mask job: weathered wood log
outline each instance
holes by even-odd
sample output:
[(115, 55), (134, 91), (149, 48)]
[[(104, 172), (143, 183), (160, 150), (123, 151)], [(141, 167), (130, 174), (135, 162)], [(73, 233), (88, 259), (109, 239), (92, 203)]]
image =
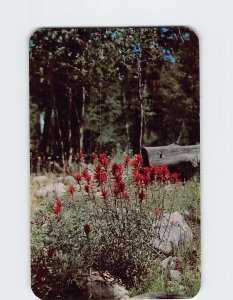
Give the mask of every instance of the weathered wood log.
[(150, 166), (154, 165), (161, 166), (165, 163), (171, 171), (176, 171), (180, 173), (182, 179), (187, 179), (191, 177), (199, 165), (200, 159), (200, 145), (181, 146), (176, 144), (172, 144), (167, 146), (149, 147), (143, 147), (141, 153), (142, 153), (143, 161), (145, 166)]

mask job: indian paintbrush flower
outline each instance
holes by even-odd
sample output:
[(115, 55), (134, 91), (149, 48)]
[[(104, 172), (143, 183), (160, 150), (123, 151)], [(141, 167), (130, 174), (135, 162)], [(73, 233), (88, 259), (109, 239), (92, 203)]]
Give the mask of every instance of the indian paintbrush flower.
[(89, 236), (91, 229), (90, 225), (89, 224), (85, 224), (84, 227), (84, 231), (87, 237)]

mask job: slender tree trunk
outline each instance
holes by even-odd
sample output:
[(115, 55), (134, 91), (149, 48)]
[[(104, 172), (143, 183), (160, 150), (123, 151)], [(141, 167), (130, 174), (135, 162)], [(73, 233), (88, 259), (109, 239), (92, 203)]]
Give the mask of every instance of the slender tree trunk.
[(125, 86), (123, 83), (122, 92), (122, 96), (123, 108), (123, 113), (125, 117), (124, 120), (125, 118), (125, 128), (126, 140), (126, 144), (125, 151), (128, 152), (130, 147), (130, 143), (129, 128), (129, 123), (127, 119), (127, 115), (124, 111), (126, 108), (127, 101), (126, 99)]
[(183, 121), (182, 124), (182, 126), (180, 130), (179, 135), (175, 143), (179, 145), (182, 137), (184, 133), (185, 129), (185, 121)]
[(46, 108), (45, 116), (44, 121), (44, 125), (43, 130), (42, 137), (40, 145), (40, 151), (44, 154), (46, 155), (48, 146), (48, 142), (49, 132), (51, 125), (51, 121), (52, 107), (51, 102), (50, 100)]
[(137, 61), (138, 77), (138, 97), (140, 108), (140, 124), (139, 141), (139, 150), (141, 154), (141, 150), (143, 141), (143, 120), (144, 116), (143, 105), (142, 88), (142, 74), (141, 61), (142, 55), (140, 50)]
[(68, 114), (67, 118), (68, 122), (67, 126), (68, 128), (68, 149), (67, 147), (68, 161), (69, 165), (71, 164), (72, 160), (73, 151), (72, 144), (72, 136), (71, 119), (71, 110), (73, 99), (72, 92), (72, 88), (67, 86), (68, 104)]
[(84, 140), (84, 127), (83, 129), (84, 123), (85, 107), (86, 97), (86, 93), (84, 85), (82, 83), (81, 92), (81, 99), (82, 97), (81, 106), (81, 115), (80, 120), (79, 133), (80, 139), (79, 146), (80, 152), (83, 152)]
[(53, 105), (54, 108), (55, 122), (58, 134), (59, 146), (60, 146), (61, 158), (62, 165), (64, 166), (65, 162), (64, 155), (64, 143), (62, 137), (61, 124), (59, 116), (57, 103), (56, 98), (54, 92), (53, 84), (52, 79), (49, 79), (48, 84), (49, 82), (51, 98)]

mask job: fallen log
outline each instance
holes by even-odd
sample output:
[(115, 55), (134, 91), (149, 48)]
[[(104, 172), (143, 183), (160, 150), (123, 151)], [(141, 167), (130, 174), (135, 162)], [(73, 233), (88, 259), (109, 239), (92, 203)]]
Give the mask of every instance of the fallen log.
[(171, 171), (175, 171), (181, 173), (181, 179), (188, 179), (193, 176), (194, 172), (196, 171), (199, 166), (200, 160), (200, 145), (181, 146), (177, 144), (172, 144), (167, 146), (149, 147), (143, 147), (141, 150), (144, 166), (150, 166), (154, 165), (161, 166), (165, 163)]

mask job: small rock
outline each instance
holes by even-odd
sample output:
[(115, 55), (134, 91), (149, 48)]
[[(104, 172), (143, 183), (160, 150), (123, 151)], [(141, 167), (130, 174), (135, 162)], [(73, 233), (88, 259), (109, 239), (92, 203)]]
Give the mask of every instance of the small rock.
[(73, 185), (77, 184), (77, 182), (73, 176), (66, 176), (65, 179), (65, 183), (66, 181), (69, 185)]
[(36, 183), (41, 187), (48, 183), (48, 177), (44, 175), (40, 175), (42, 176), (35, 176), (32, 181), (34, 183)]
[(40, 189), (36, 191), (35, 196), (38, 197), (44, 197), (48, 195), (53, 195), (54, 193), (56, 197), (62, 197), (66, 192), (65, 185), (61, 183), (55, 183), (53, 184), (49, 184), (45, 186), (40, 188)]
[(181, 272), (177, 270), (170, 270), (170, 277), (172, 281), (175, 281), (179, 283), (180, 281), (181, 283)]
[(162, 267), (165, 269), (170, 268), (174, 269), (176, 265), (176, 262), (177, 258), (175, 257), (169, 256), (168, 258), (164, 259), (161, 263)]

